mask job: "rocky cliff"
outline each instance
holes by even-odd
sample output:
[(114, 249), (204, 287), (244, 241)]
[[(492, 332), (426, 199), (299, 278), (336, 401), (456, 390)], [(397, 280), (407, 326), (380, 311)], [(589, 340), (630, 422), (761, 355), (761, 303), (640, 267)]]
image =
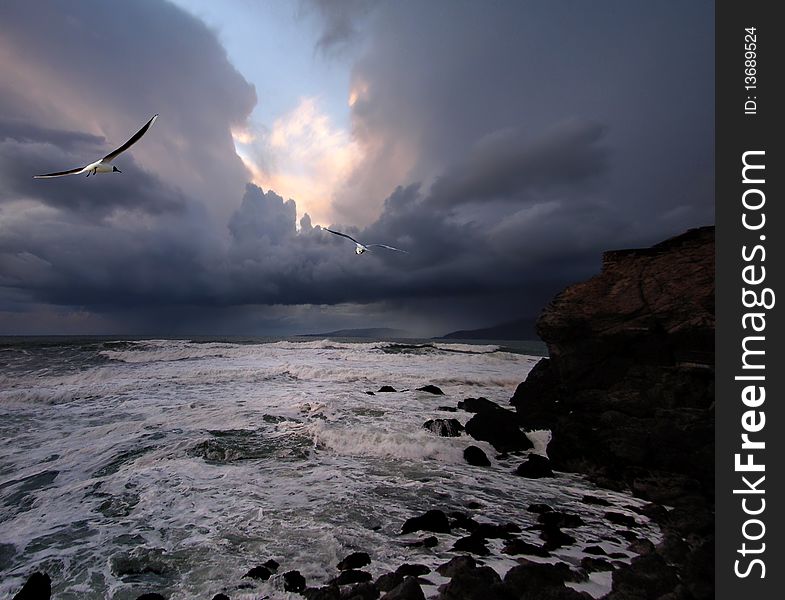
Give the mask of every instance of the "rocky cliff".
[[(667, 560), (677, 566), (682, 580), (676, 597), (693, 598), (711, 597), (713, 590), (712, 562), (714, 517), (714, 227), (704, 227), (690, 231), (649, 248), (608, 252), (604, 254), (602, 272), (591, 280), (568, 287), (547, 306), (537, 322), (538, 333), (547, 344), (550, 358), (539, 362), (511, 399), (521, 422), (526, 428), (550, 428), (554, 434), (547, 451), (556, 469), (588, 473), (597, 482), (610, 487), (628, 487), (637, 495), (670, 508), (657, 511), (670, 546), (660, 549)], [(628, 597), (616, 588), (617, 598)]]

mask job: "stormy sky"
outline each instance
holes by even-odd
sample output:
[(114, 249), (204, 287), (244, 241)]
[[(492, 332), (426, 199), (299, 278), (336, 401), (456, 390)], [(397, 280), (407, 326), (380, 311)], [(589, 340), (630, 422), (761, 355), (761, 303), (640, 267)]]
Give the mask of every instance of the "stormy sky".
[[(392, 326), (428, 336), (535, 315), (564, 286), (597, 273), (602, 250), (648, 245), (691, 227), (713, 223), (714, 71), (713, 2), (599, 0), (594, 2), (303, 0), (299, 2), (149, 0), (121, 3), (104, 0), (3, 0), (0, 9), (0, 334), (280, 335), (353, 327)], [(34, 180), (32, 174), (68, 169), (91, 162), (118, 146), (155, 113), (161, 117), (137, 146), (114, 161), (123, 174)], [(320, 229), (334, 227), (361, 240), (406, 248), (406, 254), (380, 250), (357, 257), (350, 242)]]

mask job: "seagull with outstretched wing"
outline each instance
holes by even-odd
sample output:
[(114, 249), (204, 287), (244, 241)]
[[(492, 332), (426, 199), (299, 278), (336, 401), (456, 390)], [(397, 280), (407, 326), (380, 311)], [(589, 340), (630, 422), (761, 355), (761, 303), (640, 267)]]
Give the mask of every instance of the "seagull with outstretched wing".
[(377, 243), (369, 244), (364, 244), (359, 242), (349, 235), (332, 230), (328, 228), (323, 228), (327, 231), (333, 234), (349, 239), (356, 244), (355, 252), (359, 255), (369, 250), (373, 247), (380, 247), (391, 250), (406, 253), (407, 251), (384, 244)]
[(98, 160), (83, 167), (80, 167), (66, 171), (37, 175), (33, 178), (53, 178), (84, 173), (88, 176), (92, 174), (116, 172), (121, 173), (119, 169), (111, 164), (114, 159), (122, 153), (127, 150), (143, 136), (157, 119), (158, 114), (156, 114), (136, 133), (126, 142), (120, 147)]

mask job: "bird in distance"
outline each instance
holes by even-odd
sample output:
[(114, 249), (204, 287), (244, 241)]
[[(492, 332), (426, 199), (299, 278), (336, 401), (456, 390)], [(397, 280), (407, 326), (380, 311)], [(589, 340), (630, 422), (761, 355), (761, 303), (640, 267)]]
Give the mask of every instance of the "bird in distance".
[(333, 234), (349, 239), (356, 244), (355, 250), (356, 254), (360, 255), (365, 252), (370, 250), (373, 247), (381, 247), (390, 250), (401, 252), (408, 252), (405, 250), (400, 249), (387, 245), (378, 243), (370, 244), (364, 244), (359, 242), (352, 237), (346, 234), (331, 230), (332, 229), (325, 228), (325, 230)]

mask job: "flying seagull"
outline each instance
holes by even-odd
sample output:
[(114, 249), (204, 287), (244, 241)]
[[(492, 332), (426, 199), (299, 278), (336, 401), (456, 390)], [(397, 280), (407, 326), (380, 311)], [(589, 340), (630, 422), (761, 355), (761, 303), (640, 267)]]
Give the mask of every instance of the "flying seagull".
[(122, 172), (115, 166), (111, 165), (111, 162), (122, 153), (127, 150), (143, 136), (157, 119), (158, 114), (155, 114), (142, 128), (120, 147), (98, 160), (83, 167), (80, 167), (66, 171), (39, 175), (35, 175), (34, 178), (51, 178), (86, 173), (88, 178), (91, 174), (117, 172)]
[(350, 236), (346, 234), (331, 230), (332, 229), (325, 228), (325, 230), (331, 233), (339, 236), (344, 237), (352, 241), (356, 244), (355, 250), (356, 254), (360, 255), (365, 252), (370, 250), (371, 247), (380, 247), (395, 251), (403, 252), (407, 252), (406, 250), (402, 250), (388, 245), (375, 243), (376, 244), (363, 244), (359, 242)]

